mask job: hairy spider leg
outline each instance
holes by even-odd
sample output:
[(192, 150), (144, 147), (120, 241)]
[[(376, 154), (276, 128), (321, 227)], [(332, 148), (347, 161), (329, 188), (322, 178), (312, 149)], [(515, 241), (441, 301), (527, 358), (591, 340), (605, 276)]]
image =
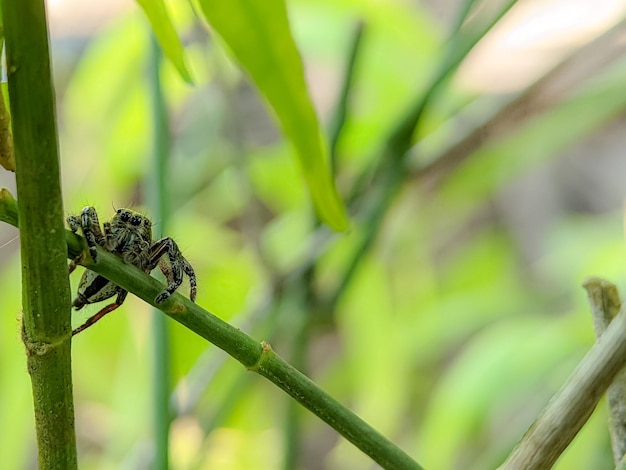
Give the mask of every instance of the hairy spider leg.
[(97, 262), (97, 252), (96, 247), (97, 245), (104, 246), (106, 239), (102, 232), (96, 210), (93, 206), (88, 206), (83, 209), (81, 215), (81, 226), (88, 245), (90, 254), (94, 262)]
[[(168, 287), (155, 298), (155, 303), (160, 303), (167, 299), (181, 285), (183, 278), (183, 272), (187, 273), (190, 278), (191, 291), (190, 296), (191, 300), (195, 302), (196, 284), (195, 273), (188, 262), (182, 255), (177, 245), (169, 236), (156, 242), (152, 245), (151, 250), (149, 269), (150, 271), (158, 265), (168, 281)], [(170, 261), (169, 266), (160, 259), (167, 253)]]
[[(184, 271), (188, 276), (190, 285), (190, 298), (194, 303), (196, 299), (197, 288), (195, 272), (191, 266), (185, 258), (182, 258), (182, 267)], [(171, 269), (162, 257), (158, 262), (158, 266), (163, 274), (168, 280), (172, 279)]]
[[(78, 217), (71, 215), (66, 219), (70, 228), (73, 233), (77, 232), (80, 225), (80, 222)], [(71, 274), (75, 269), (77, 265), (82, 257), (82, 252), (78, 256), (71, 261), (68, 268), (68, 274)]]
[(72, 331), (72, 337), (79, 333), (83, 331), (94, 324), (106, 315), (121, 306), (125, 299), (128, 293), (126, 290), (120, 290), (116, 298), (115, 302), (108, 305), (103, 308), (97, 313), (88, 319), (84, 324), (77, 328)]
[(71, 274), (76, 268), (80, 261), (82, 257), (82, 253), (72, 260), (71, 261), (68, 267), (68, 274)]
[(183, 258), (183, 269), (189, 278), (190, 288), (190, 300), (195, 303), (197, 290), (197, 285), (195, 273), (191, 265), (187, 260)]
[(113, 250), (114, 242), (114, 237), (111, 229), (111, 225), (108, 221), (103, 223), (104, 235), (104, 247), (109, 251)]
[[(85, 207), (81, 213), (81, 217), (72, 215), (66, 219), (70, 228), (73, 233), (77, 233), (79, 228), (82, 228), (86, 238), (87, 238), (89, 245), (89, 238), (82, 224), (82, 220), (84, 220), (83, 215), (90, 207)], [(83, 258), (83, 253), (81, 252), (78, 256), (71, 261), (68, 267), (68, 274), (72, 273)], [(91, 237), (95, 238), (94, 234), (90, 232)], [(98, 225), (97, 231), (98, 233), (100, 228)], [(91, 253), (91, 247), (90, 252), (93, 258), (93, 253)], [(97, 215), (96, 220), (97, 222)]]
[[(69, 216), (67, 219), (68, 224), (72, 232), (76, 233), (80, 227), (86, 239), (90, 254), (94, 262), (97, 262), (97, 245), (104, 247), (107, 240), (101, 229), (95, 208), (88, 206), (81, 211), (81, 216)], [(75, 258), (70, 265), (70, 273), (74, 270), (82, 255), (82, 254)]]

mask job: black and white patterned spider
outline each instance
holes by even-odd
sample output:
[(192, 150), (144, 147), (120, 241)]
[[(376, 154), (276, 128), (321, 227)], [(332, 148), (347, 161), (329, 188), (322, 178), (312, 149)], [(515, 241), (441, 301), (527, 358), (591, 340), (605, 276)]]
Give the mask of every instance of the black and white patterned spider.
[[(166, 277), (168, 283), (167, 288), (155, 298), (155, 303), (162, 303), (181, 285), (184, 271), (190, 279), (190, 299), (195, 302), (196, 294), (196, 278), (193, 268), (183, 256), (174, 240), (168, 237), (156, 241), (152, 240), (151, 221), (145, 216), (129, 209), (118, 209), (110, 221), (104, 223), (102, 230), (94, 207), (86, 206), (79, 216), (68, 216), (67, 221), (72, 231), (76, 232), (81, 229), (87, 241), (90, 255), (94, 262), (97, 262), (97, 245), (117, 255), (127, 263), (134, 265), (146, 273), (150, 273), (157, 265)], [(102, 301), (117, 295), (116, 300), (91, 317), (81, 326), (72, 331), (72, 335), (81, 332), (121, 305), (127, 296), (127, 291), (91, 270), (86, 270), (82, 276), (78, 286), (77, 295), (72, 304), (77, 311), (86, 305)], [(69, 273), (73, 272), (82, 254), (69, 264)], [(169, 264), (163, 257), (168, 254)]]

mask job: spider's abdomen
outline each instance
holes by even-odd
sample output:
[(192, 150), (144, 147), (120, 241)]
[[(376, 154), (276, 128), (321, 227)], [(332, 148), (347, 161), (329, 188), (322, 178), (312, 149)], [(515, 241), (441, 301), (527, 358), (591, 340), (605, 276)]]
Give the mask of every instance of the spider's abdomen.
[(109, 298), (119, 293), (121, 289), (120, 287), (94, 272), (90, 270), (86, 270), (83, 274), (79, 283), (76, 297), (73, 302), (73, 306), (78, 310), (87, 304), (95, 303)]

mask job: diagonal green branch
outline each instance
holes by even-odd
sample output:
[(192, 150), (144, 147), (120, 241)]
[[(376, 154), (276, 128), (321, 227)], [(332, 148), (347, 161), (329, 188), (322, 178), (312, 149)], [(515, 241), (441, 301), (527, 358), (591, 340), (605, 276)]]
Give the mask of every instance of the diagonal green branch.
[[(176, 292), (162, 304), (156, 305), (153, 300), (163, 290), (163, 285), (155, 279), (145, 274), (135, 267), (124, 263), (115, 255), (98, 248), (98, 263), (94, 264), (87, 255), (82, 265), (104, 276), (162, 311), (173, 319), (220, 348), (239, 361), (247, 368), (267, 378), (327, 423), (384, 468), (393, 469), (422, 469), (419, 465), (398, 447), (388, 440), (355, 414), (346, 408), (274, 352), (267, 342), (259, 343), (235, 327), (223, 321)], [(5, 190), (0, 195), (0, 220), (16, 225), (17, 204)], [(66, 229), (66, 239), (69, 259), (78, 256), (86, 245), (83, 238)]]
[[(602, 397), (626, 364), (626, 304), (621, 309), (592, 347), (578, 364), (561, 388), (552, 398), (512, 452), (497, 470), (527, 470), (550, 469), (587, 421)], [(585, 287), (599, 283), (597, 278), (586, 282)]]

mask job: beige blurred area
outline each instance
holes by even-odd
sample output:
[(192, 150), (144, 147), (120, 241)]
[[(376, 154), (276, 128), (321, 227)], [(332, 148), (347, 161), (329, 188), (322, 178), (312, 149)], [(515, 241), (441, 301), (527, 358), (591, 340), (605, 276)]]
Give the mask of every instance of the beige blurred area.
[(50, 31), (53, 38), (61, 38), (69, 36), (91, 36), (95, 34), (112, 19), (130, 9), (137, 8), (136, 3), (131, 0), (109, 0), (105, 2), (94, 0), (47, 0), (47, 7)]
[(472, 52), (459, 71), (457, 79), (460, 85), (482, 93), (503, 93), (516, 91), (527, 86), (574, 50), (586, 44), (614, 26), (626, 13), (626, 3), (618, 0), (527, 0), (519, 2)]
[[(506, 93), (518, 90), (526, 86), (573, 50), (589, 42), (616, 24), (626, 13), (626, 3), (619, 0), (526, 0), (519, 2), (472, 52), (457, 74), (457, 82), (460, 86), (482, 93)], [(112, 0), (105, 2), (94, 0), (49, 0), (47, 4), (52, 38), (62, 38), (70, 36), (88, 37), (94, 35), (113, 18), (138, 6), (131, 0)], [(412, 2), (427, 7), (438, 20), (448, 23), (452, 22), (461, 3), (457, 0), (429, 0)], [(499, 0), (491, 0), (472, 16), (480, 15), (484, 9), (497, 9), (503, 2)]]

